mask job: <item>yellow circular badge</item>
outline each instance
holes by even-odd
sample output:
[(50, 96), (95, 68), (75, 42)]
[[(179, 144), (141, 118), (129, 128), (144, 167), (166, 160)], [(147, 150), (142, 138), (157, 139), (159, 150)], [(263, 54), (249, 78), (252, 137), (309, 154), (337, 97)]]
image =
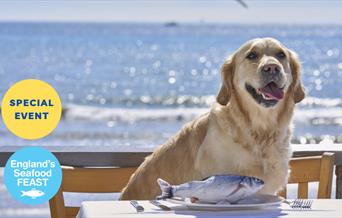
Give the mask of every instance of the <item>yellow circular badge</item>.
[(26, 139), (38, 139), (44, 137), (53, 131), (56, 127), (61, 117), (62, 109), (61, 101), (58, 94), (52, 86), (47, 83), (40, 80), (33, 79), (21, 80), (15, 84), (6, 92), (2, 101), (1, 110), (2, 117), (5, 124), (10, 131), (17, 136)]

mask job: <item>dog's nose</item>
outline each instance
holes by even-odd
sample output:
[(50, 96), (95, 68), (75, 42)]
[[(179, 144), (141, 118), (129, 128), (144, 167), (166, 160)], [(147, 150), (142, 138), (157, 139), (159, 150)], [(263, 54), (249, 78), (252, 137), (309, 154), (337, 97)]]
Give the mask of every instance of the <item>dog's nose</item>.
[(263, 66), (262, 71), (266, 73), (275, 74), (280, 72), (280, 67), (276, 64), (267, 64)]

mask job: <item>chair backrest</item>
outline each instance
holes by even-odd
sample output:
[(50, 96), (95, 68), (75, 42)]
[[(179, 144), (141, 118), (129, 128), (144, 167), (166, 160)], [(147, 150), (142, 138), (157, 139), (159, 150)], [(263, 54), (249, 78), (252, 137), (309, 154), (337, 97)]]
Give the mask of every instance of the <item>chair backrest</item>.
[(79, 207), (69, 207), (65, 206), (64, 201), (63, 192), (90, 193), (111, 193), (120, 192), (125, 186), (127, 184), (130, 177), (135, 171), (138, 167), (112, 168), (83, 168), (67, 167), (63, 166), (62, 169), (63, 175), (62, 184), (59, 190), (55, 196), (49, 201), (50, 208), (51, 218), (75, 218), (79, 210)]
[[(290, 159), (290, 165), (291, 173), (288, 182), (289, 184), (298, 183), (297, 198), (308, 198), (308, 182), (319, 182), (317, 198), (330, 198), (331, 196), (332, 182), (334, 162), (334, 154), (332, 153), (326, 152), (319, 156), (299, 157)], [(286, 187), (280, 195), (286, 198)]]

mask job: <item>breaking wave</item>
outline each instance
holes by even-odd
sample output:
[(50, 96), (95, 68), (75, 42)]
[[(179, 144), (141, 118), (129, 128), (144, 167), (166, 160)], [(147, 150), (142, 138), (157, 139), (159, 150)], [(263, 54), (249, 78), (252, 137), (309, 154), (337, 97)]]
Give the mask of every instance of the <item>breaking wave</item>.
[[(71, 120), (98, 121), (105, 121), (126, 122), (130, 123), (134, 122), (149, 121), (186, 121), (191, 120), (200, 115), (208, 111), (209, 111), (209, 106), (213, 101), (213, 96), (208, 96), (211, 100), (207, 100), (207, 107), (190, 107), (172, 108), (168, 107), (160, 108), (118, 108), (87, 106), (71, 104), (67, 105), (64, 109), (63, 114), (64, 119)], [(335, 125), (342, 126), (342, 99), (321, 99), (308, 97), (298, 107), (295, 112), (294, 121), (296, 122), (305, 123), (313, 125)], [(197, 106), (203, 106), (201, 103)]]

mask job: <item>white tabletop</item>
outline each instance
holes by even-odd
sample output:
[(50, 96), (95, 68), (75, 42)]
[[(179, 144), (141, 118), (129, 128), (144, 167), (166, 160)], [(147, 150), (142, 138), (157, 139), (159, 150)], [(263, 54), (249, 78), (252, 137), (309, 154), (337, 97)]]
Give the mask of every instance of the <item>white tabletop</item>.
[(284, 203), (277, 207), (271, 207), (259, 209), (232, 211), (219, 211), (215, 212), (209, 211), (198, 211), (190, 210), (185, 207), (163, 201), (162, 203), (172, 208), (172, 211), (164, 211), (151, 204), (147, 201), (137, 201), (143, 206), (145, 211), (141, 213), (137, 213), (134, 207), (130, 203), (129, 201), (89, 201), (83, 202), (77, 218), (122, 218), (126, 217), (139, 218), (146, 217), (150, 218), (185, 217), (199, 217), (204, 218), (229, 216), (246, 218), (248, 217), (252, 218), (271, 217), (279, 217), (283, 218), (288, 217), (298, 218), (299, 217), (322, 218), (329, 218), (331, 217), (342, 218), (342, 200), (332, 199), (315, 199), (312, 205), (312, 209), (308, 210), (293, 209)]

